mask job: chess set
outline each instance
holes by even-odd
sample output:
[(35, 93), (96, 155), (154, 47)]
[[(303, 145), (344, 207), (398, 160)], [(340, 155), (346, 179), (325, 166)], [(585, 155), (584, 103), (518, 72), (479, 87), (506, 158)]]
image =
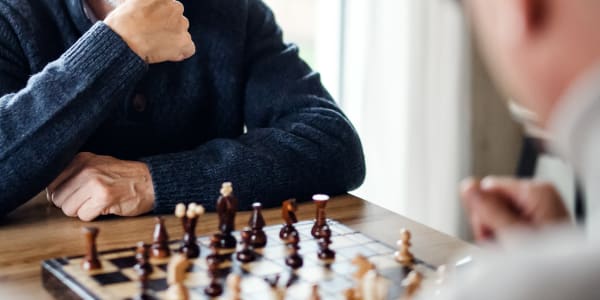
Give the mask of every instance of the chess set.
[(298, 221), (296, 217), (297, 205), (294, 199), (284, 201), (282, 207), (283, 225), (266, 226), (259, 203), (255, 203), (247, 227), (240, 231), (234, 229), (237, 202), (230, 183), (224, 183), (216, 206), (219, 219), (218, 234), (196, 237), (195, 228), (205, 208), (195, 204), (178, 204), (174, 214), (181, 219), (185, 232), (182, 240), (170, 240), (162, 219), (157, 217), (152, 245), (139, 242), (136, 247), (98, 252), (96, 248), (98, 229), (93, 227), (82, 228), (86, 246), (86, 255), (50, 259), (42, 263), (43, 286), (57, 299), (244, 299), (252, 300), (279, 299), (344, 299), (351, 300), (366, 299), (410, 299), (420, 287), (424, 278), (436, 277), (439, 272), (437, 268), (413, 256), (410, 250), (410, 232), (403, 229), (397, 247), (392, 247), (326, 217), (326, 206), (329, 196), (315, 194), (316, 219), (308, 221)]

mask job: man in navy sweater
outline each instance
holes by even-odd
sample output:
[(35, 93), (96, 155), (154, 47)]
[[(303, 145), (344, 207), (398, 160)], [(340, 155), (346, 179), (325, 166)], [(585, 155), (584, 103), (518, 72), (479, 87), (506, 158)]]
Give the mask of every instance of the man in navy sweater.
[(105, 214), (132, 216), (150, 212), (169, 213), (177, 202), (197, 201), (212, 210), (221, 182), (231, 181), (244, 209), (256, 200), (272, 206), (289, 197), (304, 197), (317, 192), (336, 194), (358, 187), (364, 179), (365, 169), (362, 148), (356, 132), (322, 85), (318, 76), (298, 56), (297, 48), (283, 43), (282, 34), (270, 10), (258, 0), (7, 0), (0, 0), (0, 174), (0, 216), (8, 213), (45, 188), (50, 200), (67, 215), (88, 221)]

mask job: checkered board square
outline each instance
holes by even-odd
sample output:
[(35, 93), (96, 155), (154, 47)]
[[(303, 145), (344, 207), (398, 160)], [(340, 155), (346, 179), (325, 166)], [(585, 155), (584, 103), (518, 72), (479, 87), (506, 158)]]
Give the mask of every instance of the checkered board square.
[[(377, 270), (390, 284), (388, 299), (398, 299), (402, 292), (401, 282), (410, 270), (397, 263), (393, 257), (395, 248), (373, 239), (334, 220), (327, 220), (333, 234), (331, 248), (336, 251), (336, 260), (329, 266), (324, 266), (317, 257), (318, 243), (311, 235), (312, 221), (299, 222), (296, 227), (301, 237), (300, 252), (304, 260), (304, 266), (294, 272), (285, 265), (286, 250), (278, 235), (281, 225), (264, 227), (268, 240), (267, 247), (257, 250), (257, 260), (247, 264), (240, 263), (233, 256), (231, 261), (222, 264), (219, 274), (223, 283), (227, 275), (234, 272), (242, 275), (242, 299), (259, 300), (277, 299), (276, 293), (266, 281), (279, 276), (281, 286), (287, 285), (285, 299), (296, 300), (308, 299), (313, 284), (318, 284), (322, 299), (344, 299), (343, 291), (355, 285), (352, 278), (355, 268), (350, 261), (358, 254), (366, 255), (371, 262), (377, 266)], [(134, 248), (127, 248), (100, 252), (102, 270), (86, 271), (81, 269), (82, 256), (52, 259), (42, 262), (42, 275), (45, 288), (59, 299), (130, 299), (139, 293), (137, 275), (133, 268), (136, 263)], [(211, 252), (208, 248), (209, 236), (202, 236), (197, 239), (201, 249), (201, 257), (192, 260), (185, 283), (190, 292), (191, 299), (208, 299), (202, 290), (210, 283), (205, 257)], [(168, 259), (151, 259), (153, 271), (149, 279), (148, 285), (155, 299), (164, 299), (167, 288), (166, 275)], [(418, 259), (414, 267), (426, 275), (434, 272), (434, 267)], [(180, 247), (180, 241), (171, 241), (170, 246), (174, 252)], [(228, 299), (228, 290), (224, 294), (220, 299)], [(239, 231), (234, 234), (239, 241)]]

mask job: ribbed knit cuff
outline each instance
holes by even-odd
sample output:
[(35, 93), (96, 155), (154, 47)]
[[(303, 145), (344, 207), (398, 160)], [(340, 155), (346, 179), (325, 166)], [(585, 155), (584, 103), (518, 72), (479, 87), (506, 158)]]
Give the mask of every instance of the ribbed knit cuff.
[[(150, 171), (153, 183), (155, 195), (154, 213), (168, 213), (172, 212), (176, 204), (183, 202), (187, 203), (193, 201), (198, 203), (204, 205), (207, 210), (214, 210), (214, 203), (208, 199), (202, 199), (201, 195), (201, 191), (196, 188), (202, 184), (194, 185), (193, 180), (188, 180), (194, 177), (193, 174), (188, 174), (193, 167), (193, 163), (191, 164), (190, 157), (181, 153), (177, 153), (143, 158), (139, 161), (146, 163)], [(187, 178), (187, 180), (182, 180), (182, 178)]]
[(118, 73), (120, 83), (127, 82), (125, 79), (141, 77), (147, 68), (146, 63), (128, 47), (124, 40), (103, 22), (97, 22), (72, 46), (63, 54), (62, 58), (65, 66), (84, 81), (92, 78), (96, 78), (108, 71), (112, 71)]

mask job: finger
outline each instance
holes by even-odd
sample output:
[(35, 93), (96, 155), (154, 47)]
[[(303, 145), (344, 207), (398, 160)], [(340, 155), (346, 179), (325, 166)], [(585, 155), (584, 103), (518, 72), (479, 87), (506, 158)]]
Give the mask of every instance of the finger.
[(187, 17), (183, 16), (184, 17), (180, 18), (180, 27), (183, 28), (184, 31), (186, 31), (188, 30), (190, 26), (189, 19)]
[(470, 202), (474, 200), (479, 195), (480, 187), (480, 180), (474, 177), (470, 177), (463, 180), (460, 185), (460, 191), (462, 202), (466, 210), (469, 211), (470, 209)]
[(90, 189), (89, 184), (84, 185), (86, 186), (78, 187), (77, 190), (64, 200), (61, 208), (66, 216), (75, 217), (78, 215), (78, 212), (85, 202), (91, 200), (94, 195)]
[(66, 201), (70, 198), (84, 186), (90, 179), (92, 177), (90, 173), (93, 172), (89, 169), (85, 169), (83, 166), (80, 171), (67, 180), (57, 187), (53, 194), (52, 199), (53, 203), (58, 207), (62, 207)]
[(481, 193), (478, 201), (473, 201), (472, 206), (473, 213), (477, 214), (477, 216), (481, 221), (482, 229), (486, 229), (490, 231), (491, 234), (495, 235), (498, 231), (510, 228), (524, 223), (519, 214), (502, 200), (490, 194)]
[(47, 188), (52, 200), (53, 194), (58, 186), (62, 184), (62, 183), (70, 178), (75, 174), (79, 172), (82, 167), (94, 154), (87, 152), (83, 152), (77, 154), (73, 159), (69, 165), (60, 173), (56, 179), (49, 184)]
[(98, 199), (91, 198), (82, 205), (78, 210), (77, 215), (80, 220), (87, 222), (91, 221), (95, 219), (102, 214), (105, 209), (104, 203)]
[(186, 35), (182, 44), (183, 45), (180, 50), (180, 56), (175, 60), (178, 61), (182, 61), (194, 55), (196, 51), (196, 47), (194, 42), (193, 42), (189, 33), (186, 33)]
[(531, 180), (527, 180), (519, 179), (511, 177), (503, 177), (489, 176), (484, 178), (481, 182), (481, 189), (486, 192), (491, 193), (496, 193), (502, 195), (507, 198), (511, 199), (517, 202), (522, 202), (527, 189), (531, 187)]
[(487, 226), (483, 223), (479, 215), (477, 214), (473, 214), (470, 218), (471, 226), (475, 240), (480, 241), (485, 241), (492, 240), (494, 237), (493, 231)]

